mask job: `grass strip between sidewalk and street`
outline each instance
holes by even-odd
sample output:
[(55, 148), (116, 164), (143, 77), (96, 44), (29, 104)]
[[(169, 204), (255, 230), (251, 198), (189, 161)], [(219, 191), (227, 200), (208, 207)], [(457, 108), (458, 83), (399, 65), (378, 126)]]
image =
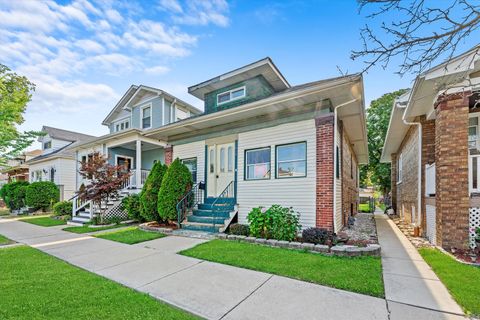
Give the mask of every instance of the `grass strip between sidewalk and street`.
[(302, 251), (270, 247), (247, 243), (217, 239), (180, 252), (182, 255), (224, 264), (265, 272), (331, 287), (384, 298), (384, 291), (381, 261), (380, 257), (346, 257), (328, 256)]
[(430, 266), (447, 288), (456, 301), (464, 310), (467, 314), (479, 317), (480, 315), (480, 268), (473, 266), (464, 264), (457, 261), (451, 257), (437, 249), (425, 248), (420, 248), (419, 251), (423, 258)]
[(0, 246), (4, 245), (8, 245), (9, 244), (14, 242), (12, 241), (11, 240), (7, 238), (2, 235), (0, 235)]
[(30, 247), (20, 246), (20, 247), (0, 249), (0, 319), (177, 319), (184, 320), (197, 318), (189, 313), (158, 301), (146, 294), (140, 293), (99, 276), (68, 264), (58, 259)]
[(154, 232), (150, 232), (142, 230), (137, 227), (131, 227), (125, 228), (120, 230), (107, 232), (93, 235), (95, 237), (110, 240), (123, 243), (130, 244), (134, 244), (151, 240), (167, 236), (165, 234)]

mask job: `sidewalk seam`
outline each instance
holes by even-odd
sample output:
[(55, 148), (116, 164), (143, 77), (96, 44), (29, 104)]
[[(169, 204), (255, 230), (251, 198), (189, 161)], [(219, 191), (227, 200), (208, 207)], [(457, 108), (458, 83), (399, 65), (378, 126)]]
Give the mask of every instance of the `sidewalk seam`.
[(441, 310), (436, 309), (422, 306), (412, 304), (398, 301), (393, 300), (389, 299), (386, 299), (387, 302), (391, 302), (400, 304), (412, 307), (436, 312), (441, 313), (449, 314), (454, 315), (465, 317), (465, 314), (458, 313), (449, 311)]
[(151, 284), (154, 282), (161, 280), (176, 274), (194, 267), (199, 265), (200, 264), (206, 262), (204, 261), (199, 261), (194, 264), (189, 266), (173, 272), (156, 279), (142, 285), (134, 288), (137, 290), (139, 290), (139, 289)]

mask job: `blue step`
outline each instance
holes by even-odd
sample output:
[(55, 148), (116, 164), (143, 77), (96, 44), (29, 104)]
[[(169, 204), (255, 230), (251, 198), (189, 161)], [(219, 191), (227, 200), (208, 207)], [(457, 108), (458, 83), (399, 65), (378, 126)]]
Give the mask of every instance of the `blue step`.
[(215, 233), (218, 233), (221, 226), (215, 226), (214, 228), (212, 224), (207, 224), (192, 222), (184, 222), (186, 223), (182, 223), (182, 229), (186, 230), (199, 231)]
[[(224, 211), (230, 211), (234, 210), (234, 205), (221, 204), (219, 205), (215, 205), (215, 207), (224, 209)], [(198, 209), (205, 210), (212, 210), (213, 206), (213, 205), (209, 203), (204, 203), (206, 204), (198, 204)]]
[(230, 212), (228, 211), (217, 211), (215, 212), (211, 210), (203, 210), (195, 209), (193, 210), (193, 214), (194, 216), (207, 217), (218, 217), (227, 218), (230, 216)]
[(217, 225), (224, 225), (225, 219), (227, 218), (223, 217), (219, 217), (215, 218), (214, 217), (196, 216), (192, 215), (187, 217), (187, 221), (190, 222), (206, 223), (211, 224), (215, 223)]
[[(217, 202), (216, 202), (217, 204), (224, 203), (234, 203), (234, 198), (219, 198)], [(207, 204), (211, 204), (218, 198), (214, 197), (208, 197), (205, 199), (205, 203)]]

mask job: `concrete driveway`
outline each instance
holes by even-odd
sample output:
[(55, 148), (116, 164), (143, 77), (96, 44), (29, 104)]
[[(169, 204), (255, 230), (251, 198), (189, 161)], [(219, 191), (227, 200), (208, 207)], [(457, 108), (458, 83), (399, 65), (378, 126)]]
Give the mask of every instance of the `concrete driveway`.
[(134, 245), (128, 245), (93, 237), (65, 232), (59, 227), (46, 228), (12, 220), (0, 219), (0, 234), (14, 240), (31, 246), (86, 270), (96, 273), (117, 282), (208, 319), (293, 319), (298, 318), (321, 319), (401, 319), (419, 319), (418, 314), (425, 314), (424, 319), (453, 319), (457, 316), (410, 306), (401, 301), (397, 303), (390, 302), (377, 298), (263, 273), (200, 260), (175, 254), (177, 252), (204, 242), (205, 240), (171, 236)]

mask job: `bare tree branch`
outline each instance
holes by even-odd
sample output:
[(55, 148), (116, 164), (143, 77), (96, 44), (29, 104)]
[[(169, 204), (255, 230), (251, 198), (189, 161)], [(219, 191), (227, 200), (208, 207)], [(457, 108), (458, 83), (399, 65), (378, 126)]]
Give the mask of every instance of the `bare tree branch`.
[(429, 68), (438, 58), (443, 57), (447, 60), (451, 59), (456, 52), (458, 46), (477, 31), (480, 24), (480, 0), (455, 0), (433, 1), (427, 5), (425, 0), (358, 0), (360, 12), (370, 7), (375, 7), (373, 12), (365, 16), (373, 22), (383, 18), (394, 17), (393, 21), (387, 22), (383, 21), (379, 26), (380, 32), (376, 32), (374, 28), (367, 24), (360, 32), (363, 45), (362, 50), (352, 51), (351, 58), (355, 59), (364, 58), (365, 67), (363, 72), (367, 71), (372, 67), (378, 65), (386, 69), (392, 58), (400, 57), (401, 61), (397, 73), (401, 75), (408, 73), (419, 73)]

